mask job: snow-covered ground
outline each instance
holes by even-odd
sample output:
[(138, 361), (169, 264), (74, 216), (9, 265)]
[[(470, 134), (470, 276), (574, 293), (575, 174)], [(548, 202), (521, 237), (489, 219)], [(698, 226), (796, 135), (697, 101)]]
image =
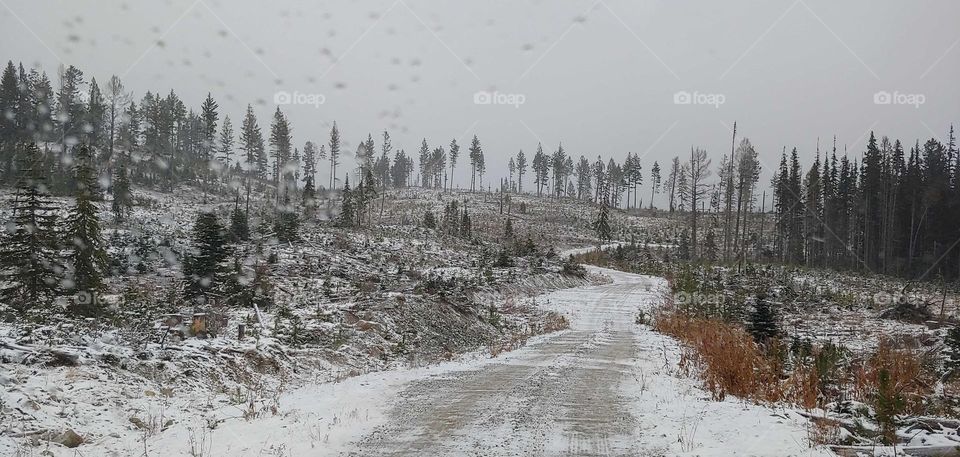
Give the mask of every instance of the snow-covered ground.
[[(308, 384), (280, 395), (273, 411), (245, 420), (241, 405), (218, 407), (196, 417), (182, 418), (158, 435), (144, 438), (132, 435), (105, 443), (87, 443), (82, 448), (84, 456), (169, 455), (237, 456), (364, 455), (754, 455), (832, 455), (822, 448), (810, 448), (805, 421), (797, 414), (749, 404), (733, 399), (716, 403), (691, 380), (678, 374), (679, 348), (674, 341), (634, 322), (638, 311), (657, 305), (668, 289), (662, 279), (590, 267), (592, 271), (611, 276), (610, 284), (567, 289), (533, 298), (540, 306), (564, 313), (572, 323), (569, 330), (530, 339), (526, 346), (493, 359), (476, 352), (453, 361), (424, 368), (391, 370), (352, 377), (336, 383)], [(74, 449), (50, 448), (54, 455), (73, 455)]]

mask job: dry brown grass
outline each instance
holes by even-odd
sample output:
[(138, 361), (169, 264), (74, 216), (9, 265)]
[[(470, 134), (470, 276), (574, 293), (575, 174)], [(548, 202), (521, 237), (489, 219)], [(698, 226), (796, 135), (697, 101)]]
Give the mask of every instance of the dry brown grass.
[(655, 317), (655, 330), (672, 336), (686, 344), (681, 359), (681, 369), (697, 371), (702, 378), (706, 389), (718, 400), (725, 398), (727, 394), (759, 400), (775, 400), (771, 396), (782, 389), (771, 390), (772, 385), (777, 384), (777, 377), (774, 373), (773, 365), (762, 353), (749, 334), (740, 327), (715, 320), (687, 316), (677, 312), (664, 312)]
[(852, 363), (852, 392), (855, 399), (868, 403), (873, 400), (878, 390), (880, 372), (885, 370), (889, 374), (892, 387), (904, 400), (904, 412), (911, 414), (923, 414), (927, 405), (926, 398), (933, 393), (933, 387), (936, 382), (935, 375), (925, 367), (923, 358), (917, 348), (907, 347), (896, 347), (893, 341), (884, 338), (879, 344), (875, 352)]
[[(693, 317), (671, 310), (665, 310), (656, 316), (655, 325), (656, 330), (674, 337), (684, 343), (680, 369), (697, 374), (715, 399), (723, 399), (727, 394), (760, 402), (786, 402), (810, 410), (836, 398), (824, 398), (821, 384), (825, 379), (812, 363), (797, 360), (789, 371), (781, 364), (787, 347), (778, 341), (773, 341), (762, 347), (756, 344), (750, 334), (741, 326), (712, 319)], [(829, 381), (841, 391), (848, 391), (851, 399), (867, 403), (875, 401), (879, 387), (879, 374), (883, 369), (888, 372), (895, 390), (905, 401), (904, 413), (921, 414), (928, 405), (927, 399), (932, 395), (935, 378), (916, 348), (896, 347), (889, 341), (883, 341), (875, 352), (854, 360)], [(821, 349), (815, 347), (813, 355)]]

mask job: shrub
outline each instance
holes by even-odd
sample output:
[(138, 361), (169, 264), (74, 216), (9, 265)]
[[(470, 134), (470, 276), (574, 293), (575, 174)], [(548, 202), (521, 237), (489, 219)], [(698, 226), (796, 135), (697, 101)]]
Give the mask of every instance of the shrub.
[(571, 257), (563, 261), (562, 266), (561, 273), (564, 275), (573, 276), (577, 277), (582, 278), (586, 276), (586, 269), (580, 264), (575, 261), (572, 256)]

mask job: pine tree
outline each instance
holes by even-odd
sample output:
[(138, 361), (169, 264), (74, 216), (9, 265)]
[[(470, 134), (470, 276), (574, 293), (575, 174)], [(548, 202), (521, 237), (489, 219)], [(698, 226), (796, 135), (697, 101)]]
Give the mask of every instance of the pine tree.
[(56, 207), (45, 192), (44, 180), (39, 168), (40, 154), (35, 142), (25, 146), (19, 145), (17, 190), (12, 205), (11, 223), (7, 224), (3, 240), (0, 244), (0, 272), (5, 284), (0, 287), (0, 300), (8, 303), (17, 311), (24, 312), (48, 304), (50, 300), (59, 290), (60, 271), (62, 267), (57, 256), (56, 239)]
[(226, 269), (224, 263), (229, 257), (230, 253), (227, 244), (226, 232), (214, 213), (209, 212), (201, 212), (198, 216), (193, 229), (193, 245), (192, 250), (185, 259), (183, 263), (183, 270), (185, 283), (184, 296), (199, 303), (205, 303), (208, 296), (217, 293), (223, 282)]
[(661, 182), (661, 172), (660, 167), (657, 161), (655, 161), (652, 167), (651, 172), (651, 195), (649, 203), (649, 208), (653, 210), (654, 206), (653, 201), (655, 196), (659, 190)]
[(99, 192), (92, 154), (87, 145), (81, 145), (76, 155), (75, 178), (77, 186), (75, 206), (71, 210), (66, 221), (66, 235), (72, 242), (72, 252), (70, 256), (73, 288), (78, 294), (82, 294), (82, 301), (79, 296), (73, 312), (82, 316), (98, 316), (102, 311), (98, 306), (97, 294), (102, 285), (102, 277), (107, 268), (105, 247), (101, 233), (98, 209), (93, 203), (94, 197)]
[(548, 170), (547, 160), (540, 144), (538, 142), (538, 147), (532, 161), (532, 169), (534, 173), (534, 183), (537, 189), (537, 195), (540, 196), (542, 192), (543, 185), (546, 183)]
[(679, 157), (674, 157), (672, 160), (670, 169), (667, 180), (666, 191), (668, 195), (668, 209), (671, 214), (676, 211), (676, 198), (680, 175), (680, 164)]
[(460, 147), (455, 138), (450, 143), (448, 156), (450, 165), (450, 173), (449, 186), (452, 190), (454, 183), (455, 169), (456, 165), (459, 155)]
[[(481, 167), (482, 157), (483, 154), (482, 147), (476, 135), (474, 135), (471, 141), (471, 145), (469, 149), (469, 156), (471, 167), (471, 192), (475, 192), (478, 185), (477, 178), (477, 174)], [(482, 190), (482, 184), (480, 186)]]
[(224, 168), (225, 171), (229, 171), (231, 168), (232, 157), (234, 141), (234, 133), (232, 123), (229, 116), (225, 115), (219, 138), (219, 144), (217, 150), (217, 159)]
[(424, 227), (431, 229), (436, 229), (436, 219), (432, 210), (427, 210), (424, 216), (423, 223)]
[(336, 170), (339, 162), (341, 143), (340, 134), (336, 123), (335, 121), (331, 129), (329, 142), (330, 160), (330, 189), (336, 190)]

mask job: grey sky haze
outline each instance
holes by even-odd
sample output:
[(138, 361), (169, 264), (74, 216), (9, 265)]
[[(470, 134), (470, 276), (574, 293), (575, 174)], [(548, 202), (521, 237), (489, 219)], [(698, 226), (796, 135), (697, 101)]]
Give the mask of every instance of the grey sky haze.
[[(915, 1), (649, 1), (597, 0), (536, 2), (387, 0), (366, 1), (76, 0), (0, 0), (0, 29), (3, 58), (43, 67), (53, 79), (59, 62), (75, 65), (102, 83), (117, 73), (138, 99), (147, 90), (164, 93), (172, 88), (195, 109), (209, 90), (236, 127), (247, 103), (254, 103), (262, 127), (267, 128), (277, 92), (324, 95), (323, 105), (285, 105), (298, 147), (306, 140), (326, 142), (331, 121), (338, 121), (349, 153), (365, 135), (390, 131), (394, 146), (415, 153), (422, 137), (432, 146), (479, 135), (493, 180), (506, 173), (506, 158), (521, 149), (532, 154), (540, 140), (550, 152), (561, 142), (569, 154), (623, 158), (629, 150), (642, 155), (645, 176), (655, 159), (663, 163), (695, 146), (707, 149), (715, 165), (730, 147), (730, 126), (737, 120), (739, 137), (750, 137), (765, 169), (760, 183), (766, 185), (783, 147), (797, 147), (808, 166), (818, 140), (827, 149), (834, 134), (854, 154), (861, 153), (870, 130), (907, 142), (945, 137), (950, 124), (960, 120), (960, 3), (953, 0)], [(477, 91), (523, 95), (523, 105), (475, 104)], [(719, 94), (723, 105), (675, 104), (679, 91), (701, 96)], [(895, 104), (913, 93), (923, 95), (923, 105)], [(876, 93), (890, 92), (894, 104), (875, 104)], [(455, 179), (464, 185), (469, 177), (465, 158)], [(321, 184), (328, 170), (320, 165)]]

